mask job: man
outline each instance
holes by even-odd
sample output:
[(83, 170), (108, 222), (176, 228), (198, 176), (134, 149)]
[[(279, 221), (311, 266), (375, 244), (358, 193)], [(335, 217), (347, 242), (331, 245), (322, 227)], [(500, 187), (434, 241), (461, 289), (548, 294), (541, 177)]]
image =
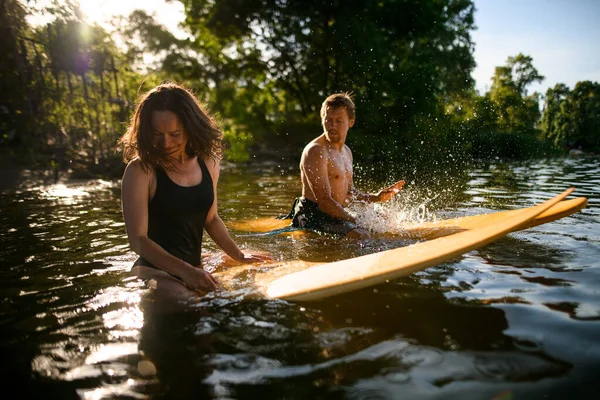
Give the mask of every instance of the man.
[(350, 149), (345, 143), (348, 131), (354, 125), (355, 119), (355, 106), (349, 94), (332, 94), (323, 102), (320, 113), (324, 132), (308, 144), (303, 151), (300, 164), (302, 187), (302, 197), (297, 199), (289, 216), (293, 221), (293, 226), (313, 230), (317, 232), (339, 234), (362, 239), (371, 237), (366, 230), (357, 226), (355, 218), (344, 209), (353, 201), (378, 202), (388, 201), (401, 190), (405, 181), (400, 181), (374, 194), (363, 193), (354, 188), (353, 183), (352, 154)]

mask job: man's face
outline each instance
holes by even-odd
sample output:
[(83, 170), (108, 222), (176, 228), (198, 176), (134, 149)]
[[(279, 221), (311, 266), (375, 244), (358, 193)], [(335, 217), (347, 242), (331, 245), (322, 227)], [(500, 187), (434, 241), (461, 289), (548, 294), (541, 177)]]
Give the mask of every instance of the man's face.
[(328, 142), (335, 143), (345, 142), (348, 130), (354, 123), (354, 119), (350, 119), (346, 110), (344, 107), (327, 107), (325, 116), (322, 119), (322, 123), (326, 139)]

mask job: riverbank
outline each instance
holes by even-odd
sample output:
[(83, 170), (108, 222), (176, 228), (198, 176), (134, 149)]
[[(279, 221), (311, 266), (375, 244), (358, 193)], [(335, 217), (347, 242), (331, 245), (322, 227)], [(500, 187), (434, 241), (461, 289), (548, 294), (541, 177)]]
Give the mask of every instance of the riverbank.
[[(119, 155), (96, 162), (91, 162), (82, 158), (67, 159), (67, 157), (51, 153), (42, 153), (32, 154), (24, 149), (16, 147), (12, 148), (2, 147), (0, 151), (0, 192), (16, 188), (26, 181), (32, 181), (38, 184), (51, 184), (70, 179), (91, 179), (98, 178), (112, 180), (121, 178), (125, 168), (125, 164)], [(265, 150), (257, 150), (249, 161), (244, 163), (236, 163), (226, 160), (221, 161), (222, 167), (226, 169), (241, 165), (252, 165), (256, 164), (277, 166), (286, 170), (297, 166), (300, 158), (288, 152)]]
[(54, 154), (37, 154), (33, 155), (20, 148), (0, 148), (0, 191), (4, 191), (14, 189), (27, 182), (33, 182), (44, 185), (56, 183), (62, 180), (73, 179), (82, 179), (101, 178), (112, 179), (122, 176), (124, 166), (121, 160), (112, 160), (95, 165), (91, 165), (80, 160), (62, 160)]
[(24, 182), (29, 181), (33, 181), (44, 184), (49, 184), (55, 182), (56, 178), (54, 173), (51, 169), (41, 166), (30, 159), (22, 155), (8, 149), (4, 148), (0, 150), (0, 192), (13, 189), (20, 186)]
[[(20, 147), (0, 147), (0, 191), (13, 189), (27, 181), (35, 182), (39, 184), (49, 184), (72, 179), (101, 179), (114, 180), (122, 178), (125, 166), (119, 154), (102, 160), (91, 160), (87, 157), (79, 156), (69, 157), (65, 151), (58, 154), (49, 151), (43, 152), (36, 152)], [(282, 149), (254, 148), (251, 153), (250, 160), (236, 163), (224, 159), (221, 163), (223, 169), (227, 169), (239, 167), (262, 170), (266, 167), (272, 167), (285, 171), (297, 170), (300, 157), (300, 153), (296, 154)], [(411, 173), (418, 176), (422, 180), (429, 174), (437, 175), (436, 167), (446, 169), (450, 166), (459, 167), (460, 162), (453, 157), (451, 162), (441, 163), (439, 158), (436, 162), (427, 162), (425, 158), (420, 160), (407, 157), (402, 164), (396, 165), (402, 171), (393, 171), (395, 175), (401, 175), (405, 178), (415, 178)], [(367, 169), (363, 168), (370, 161), (361, 159), (358, 155), (355, 163), (357, 168), (356, 173), (358, 178), (366, 174), (371, 180), (375, 176), (386, 176), (390, 174), (389, 165), (374, 165)], [(488, 161), (497, 162), (508, 157), (504, 154), (499, 154), (495, 151), (487, 151), (463, 156), (469, 159), (462, 162), (469, 162), (484, 163)], [(567, 154), (557, 151), (540, 153), (528, 158), (532, 160), (558, 157), (566, 155), (570, 157), (583, 157), (587, 155), (579, 150)], [(503, 146), (490, 146), (494, 149)]]

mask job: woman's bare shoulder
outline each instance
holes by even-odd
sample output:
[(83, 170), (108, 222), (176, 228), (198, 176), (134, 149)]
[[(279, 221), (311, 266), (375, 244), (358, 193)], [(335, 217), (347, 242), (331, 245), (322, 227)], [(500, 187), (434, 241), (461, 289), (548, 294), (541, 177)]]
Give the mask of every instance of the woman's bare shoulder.
[(202, 160), (210, 171), (218, 170), (220, 167), (220, 161), (221, 160), (210, 157), (204, 157), (206, 158), (202, 158)]
[(204, 157), (206, 158), (201, 158), (209, 172), (213, 181), (213, 182), (219, 179), (220, 171), (220, 161), (221, 160), (210, 157)]
[(154, 175), (153, 169), (146, 166), (140, 158), (136, 157), (128, 163), (125, 169), (124, 174), (124, 178), (129, 177), (138, 179), (149, 178)]

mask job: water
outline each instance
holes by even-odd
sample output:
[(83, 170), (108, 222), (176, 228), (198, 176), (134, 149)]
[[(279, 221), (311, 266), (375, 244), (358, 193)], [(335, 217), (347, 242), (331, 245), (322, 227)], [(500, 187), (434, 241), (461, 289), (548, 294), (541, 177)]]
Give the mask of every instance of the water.
[[(1, 376), (5, 390), (14, 389), (19, 399), (28, 397), (101, 399), (108, 398), (287, 398), (394, 399), (398, 398), (481, 399), (530, 399), (599, 398), (600, 383), (600, 157), (588, 157), (518, 163), (480, 165), (453, 177), (441, 176), (437, 187), (420, 188), (418, 182), (408, 182), (398, 202), (377, 211), (390, 218), (404, 212), (402, 220), (453, 217), (533, 205), (574, 185), (575, 195), (588, 197), (589, 206), (571, 217), (516, 233), (458, 259), (386, 284), (315, 303), (300, 304), (260, 298), (251, 290), (210, 294), (193, 306), (174, 309), (154, 302), (151, 292), (127, 273), (136, 256), (129, 251), (121, 215), (119, 181), (69, 181), (50, 186), (28, 178), (20, 187), (3, 191), (0, 204), (0, 346), (4, 368)], [(223, 170), (219, 196), (220, 214), (225, 221), (271, 216), (287, 212), (300, 188), (295, 170), (272, 166)], [(334, 260), (406, 244), (389, 238), (360, 243), (316, 236), (300, 239), (287, 236), (237, 237), (241, 232), (231, 231), (241, 247), (268, 251), (277, 259)], [(205, 249), (217, 250), (209, 240)]]

